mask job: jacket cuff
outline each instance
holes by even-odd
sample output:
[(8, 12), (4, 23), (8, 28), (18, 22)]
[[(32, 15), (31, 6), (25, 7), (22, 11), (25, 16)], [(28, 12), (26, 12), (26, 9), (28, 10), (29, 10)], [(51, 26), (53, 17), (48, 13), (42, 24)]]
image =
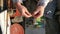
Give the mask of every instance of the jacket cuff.
[(23, 3), (23, 1), (21, 0), (12, 0), (13, 3), (17, 3), (18, 2)]
[(37, 5), (39, 6), (43, 6), (46, 7), (47, 5), (50, 1), (51, 0), (39, 0)]

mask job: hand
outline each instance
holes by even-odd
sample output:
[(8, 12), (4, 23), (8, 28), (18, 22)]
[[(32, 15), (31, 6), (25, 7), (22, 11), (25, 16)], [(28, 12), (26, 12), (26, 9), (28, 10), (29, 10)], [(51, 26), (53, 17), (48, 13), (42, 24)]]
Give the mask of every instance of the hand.
[(27, 18), (32, 16), (28, 11), (26, 7), (22, 6), (22, 10), (21, 8), (22, 12), (22, 15), (26, 17), (27, 17)]
[(42, 6), (38, 6), (36, 10), (34, 11), (33, 16), (35, 18), (39, 18), (43, 16), (44, 12), (44, 7)]
[(27, 8), (22, 5), (16, 4), (18, 5), (16, 5), (18, 10), (19, 10), (22, 15), (23, 16), (28, 18), (32, 16), (28, 11)]

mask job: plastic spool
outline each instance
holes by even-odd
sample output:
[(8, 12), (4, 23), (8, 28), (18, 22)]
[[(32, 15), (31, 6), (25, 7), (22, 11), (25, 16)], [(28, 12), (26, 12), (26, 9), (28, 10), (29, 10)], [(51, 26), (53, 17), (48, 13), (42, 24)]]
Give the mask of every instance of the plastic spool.
[(20, 24), (16, 24), (16, 23), (12, 25), (11, 24), (10, 33), (11, 34), (24, 34), (24, 30), (22, 26)]

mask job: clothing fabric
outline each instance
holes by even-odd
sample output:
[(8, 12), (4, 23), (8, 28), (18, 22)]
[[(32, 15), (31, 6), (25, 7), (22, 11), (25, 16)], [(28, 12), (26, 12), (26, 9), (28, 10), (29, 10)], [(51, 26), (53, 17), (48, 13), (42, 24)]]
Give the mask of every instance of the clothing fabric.
[[(51, 1), (49, 0), (39, 0), (38, 3), (38, 5), (44, 5), (46, 8), (47, 4)], [(24, 3), (22, 2), (27, 0), (13, 0), (13, 3), (18, 3), (16, 2)]]
[(51, 0), (53, 1), (49, 2), (45, 9), (44, 14), (44, 16), (50, 19), (54, 19), (53, 18), (55, 12), (56, 6), (56, 0)]
[(57, 0), (51, 0), (53, 1), (49, 2), (45, 9), (44, 14), (44, 15), (46, 18), (46, 23), (45, 28), (46, 34), (60, 34), (59, 31), (59, 24), (56, 19), (55, 17), (57, 16), (54, 15), (56, 10), (56, 4), (57, 6), (56, 1)]

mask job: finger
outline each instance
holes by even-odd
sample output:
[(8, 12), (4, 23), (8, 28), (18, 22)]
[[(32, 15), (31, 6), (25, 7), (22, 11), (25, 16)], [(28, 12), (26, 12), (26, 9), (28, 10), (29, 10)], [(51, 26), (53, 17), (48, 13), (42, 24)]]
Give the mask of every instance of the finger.
[(32, 16), (31, 13), (27, 12), (29, 11), (27, 9), (25, 13), (30, 16)]
[(40, 16), (36, 16), (36, 18), (39, 18), (43, 16), (44, 15), (38, 15)]
[(38, 14), (33, 17), (37, 18), (41, 15), (39, 14)]
[(35, 18), (39, 18), (43, 16), (43, 14), (41, 13), (39, 14), (34, 16)]
[(34, 18), (39, 18), (43, 16), (38, 15), (40, 16), (34, 16)]
[(27, 18), (31, 17), (29, 16), (28, 15), (24, 13), (23, 16)]
[(41, 15), (40, 11), (35, 15), (34, 16), (35, 18), (39, 17)]
[(40, 11), (36, 10), (38, 11), (34, 11), (33, 15), (35, 15)]
[(23, 16), (25, 16), (27, 18), (32, 17), (25, 12), (24, 14), (23, 12)]

